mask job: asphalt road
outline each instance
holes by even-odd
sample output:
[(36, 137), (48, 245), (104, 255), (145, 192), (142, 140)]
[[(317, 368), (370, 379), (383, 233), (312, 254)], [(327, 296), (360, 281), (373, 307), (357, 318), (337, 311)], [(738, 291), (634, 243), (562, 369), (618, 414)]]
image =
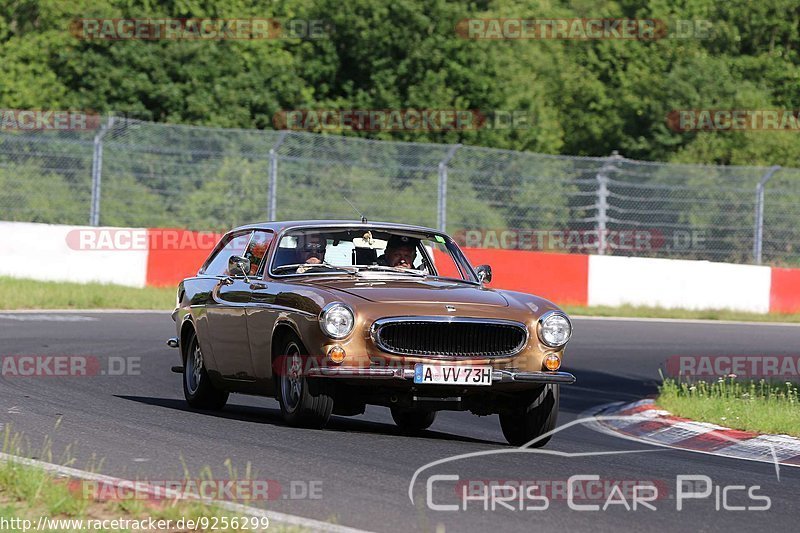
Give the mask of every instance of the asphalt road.
[[(177, 362), (177, 352), (165, 346), (164, 340), (175, 333), (168, 314), (0, 314), (0, 354), (4, 361), (0, 400), (0, 421), (25, 435), (31, 453), (58, 462), (67, 447), (76, 467), (86, 467), (102, 457), (102, 473), (134, 479), (166, 480), (198, 477), (209, 468), (217, 478), (230, 479), (229, 464), (241, 478), (250, 464), (253, 478), (274, 480), (282, 488), (278, 499), (249, 503), (279, 511), (374, 531), (710, 531), (752, 528), (789, 531), (797, 528), (800, 469), (781, 467), (779, 480), (773, 465), (654, 447), (599, 433), (583, 426), (573, 426), (556, 435), (545, 450), (564, 454), (511, 453), (501, 434), (497, 416), (477, 417), (467, 413), (441, 413), (432, 428), (418, 438), (400, 435), (385, 408), (368, 408), (366, 414), (355, 418), (335, 417), (326, 431), (295, 429), (283, 425), (275, 400), (235, 395), (220, 414), (193, 412), (183, 402), (180, 376), (169, 371)], [(579, 377), (576, 385), (562, 388), (560, 423), (570, 422), (592, 407), (610, 402), (635, 400), (655, 393), (659, 368), (669, 355), (796, 354), (800, 341), (800, 326), (782, 326), (575, 319), (575, 334), (566, 353), (565, 368)], [(655, 483), (662, 489), (653, 510), (640, 505), (633, 511), (618, 503), (600, 511), (571, 510), (565, 498), (554, 492), (546, 510), (521, 509), (518, 500), (486, 511), (483, 501), (468, 501), (466, 510), (431, 510), (426, 504), (429, 475), (458, 475), (460, 480), (545, 480), (561, 487), (573, 475), (596, 475), (605, 480)], [(90, 377), (15, 376), (4, 360), (13, 355), (78, 355), (96, 359), (101, 371)], [(716, 488), (730, 485), (759, 486), (753, 494), (769, 497), (769, 510), (724, 510)], [(706, 475), (716, 485), (711, 497), (686, 501), (678, 512), (675, 492), (678, 475)], [(432, 484), (433, 504), (458, 504), (457, 482), (439, 479)], [(409, 484), (416, 470), (430, 462), (458, 455), (485, 451), (502, 452), (454, 460), (425, 470), (414, 485), (416, 505), (408, 499)], [(744, 491), (732, 491), (727, 505), (763, 506), (762, 500), (750, 500)], [(45, 437), (52, 438), (52, 457), (40, 453)], [(523, 506), (542, 506), (542, 500), (525, 500)]]

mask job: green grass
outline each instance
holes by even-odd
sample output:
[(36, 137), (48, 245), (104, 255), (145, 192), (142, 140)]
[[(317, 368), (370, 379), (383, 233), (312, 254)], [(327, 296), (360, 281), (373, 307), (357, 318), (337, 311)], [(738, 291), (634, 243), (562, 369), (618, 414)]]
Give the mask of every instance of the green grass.
[[(35, 528), (39, 518), (43, 516), (53, 520), (113, 520), (117, 519), (138, 520), (171, 520), (173, 527), (164, 531), (187, 531), (175, 527), (181, 519), (197, 520), (201, 517), (206, 517), (210, 520), (227, 518), (229, 525), (236, 514), (198, 501), (172, 500), (157, 503), (138, 500), (99, 501), (83, 496), (80, 491), (70, 487), (66, 479), (58, 479), (41, 469), (9, 461), (0, 464), (0, 518), (9, 521), (16, 519), (29, 519)], [(260, 531), (268, 529), (252, 527), (262, 522), (248, 522), (245, 526), (221, 528), (216, 531)], [(307, 530), (297, 527), (291, 527), (270, 523), (268, 530), (284, 533), (298, 533)], [(107, 529), (93, 529), (95, 531), (120, 532), (128, 529)], [(196, 531), (212, 531), (199, 527)], [(237, 520), (247, 520), (244, 516)]]
[[(155, 309), (170, 310), (174, 308), (176, 287), (161, 288), (149, 287), (141, 289), (108, 284), (91, 283), (87, 284), (60, 282), (46, 282), (5, 277), (0, 277), (0, 310), (29, 309)], [(628, 306), (614, 307), (594, 306), (590, 307), (564, 306), (565, 311), (573, 315), (619, 317), (652, 318), (698, 319), (764, 322), (781, 322), (800, 323), (800, 314), (760, 314), (723, 310), (692, 311), (686, 310)]]
[(658, 406), (677, 416), (737, 429), (762, 433), (785, 434), (800, 436), (800, 390), (798, 386), (789, 382), (779, 383), (771, 383), (766, 381), (738, 380), (734, 378), (721, 378), (715, 381), (681, 382), (667, 378), (660, 387), (660, 393), (656, 402)]
[(568, 314), (576, 315), (614, 317), (651, 318), (696, 319), (738, 321), (800, 323), (800, 314), (787, 314), (771, 313), (765, 314), (749, 313), (722, 309), (716, 310), (692, 310), (670, 309), (655, 307), (642, 307), (626, 305), (621, 307), (598, 306), (564, 306), (563, 308)]
[(158, 288), (149, 287), (142, 289), (109, 284), (92, 283), (86, 284), (59, 282), (48, 282), (0, 277), (0, 310), (23, 309), (154, 309), (173, 310), (175, 303), (176, 287)]
[[(42, 469), (13, 460), (0, 461), (0, 525), (5, 518), (7, 525), (12, 520), (31, 520), (31, 530), (35, 529), (40, 516), (55, 520), (112, 520), (116, 519), (143, 520), (150, 518), (172, 521), (173, 527), (162, 531), (179, 532), (188, 531), (174, 527), (180, 519), (197, 519), (201, 517), (221, 521), (227, 518), (229, 527), (219, 527), (214, 531), (261, 531), (266, 529), (255, 527), (263, 522), (240, 522), (247, 517), (241, 516), (236, 528), (230, 520), (238, 515), (212, 504), (196, 500), (157, 500), (137, 499), (97, 500), (92, 489), (85, 490), (81, 480), (72, 480), (56, 476)], [(33, 453), (29, 442), (20, 434), (13, 432), (7, 425), (3, 433), (3, 452), (20, 458), (34, 455), (48, 462), (53, 462), (52, 441), (47, 437), (40, 449)], [(300, 527), (270, 522), (268, 530), (280, 533), (301, 533), (308, 530)], [(69, 446), (64, 455), (56, 462), (68, 464), (72, 463)], [(128, 529), (91, 529), (95, 531), (120, 532)], [(82, 531), (74, 528), (74, 524), (72, 529), (58, 529), (62, 531)], [(195, 531), (212, 531), (198, 527)], [(91, 466), (89, 471), (96, 471), (95, 467)]]

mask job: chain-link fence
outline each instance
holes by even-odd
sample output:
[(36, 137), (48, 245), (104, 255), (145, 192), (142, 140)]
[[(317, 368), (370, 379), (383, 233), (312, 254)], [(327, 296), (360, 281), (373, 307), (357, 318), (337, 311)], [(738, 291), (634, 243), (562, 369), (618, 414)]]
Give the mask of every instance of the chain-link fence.
[(604, 158), (557, 156), (467, 146), (392, 142), (298, 132), (223, 129), (160, 124), (110, 117), (95, 131), (0, 131), (0, 220), (119, 226), (176, 227), (222, 230), (247, 222), (280, 219), (358, 219), (351, 203), (370, 219), (411, 223), (444, 229), (468, 246), (697, 259), (751, 263), (800, 265), (800, 169), (683, 165), (633, 161), (614, 154)]

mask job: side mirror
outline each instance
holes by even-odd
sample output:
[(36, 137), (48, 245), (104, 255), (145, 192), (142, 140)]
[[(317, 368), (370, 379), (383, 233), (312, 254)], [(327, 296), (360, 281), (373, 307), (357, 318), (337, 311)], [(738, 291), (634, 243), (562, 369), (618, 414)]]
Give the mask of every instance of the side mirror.
[(228, 269), (229, 275), (236, 277), (244, 277), (247, 281), (250, 270), (250, 261), (246, 258), (239, 256), (233, 255), (228, 258)]
[(476, 272), (478, 279), (480, 283), (490, 283), (492, 279), (492, 268), (488, 265), (480, 265), (476, 267)]

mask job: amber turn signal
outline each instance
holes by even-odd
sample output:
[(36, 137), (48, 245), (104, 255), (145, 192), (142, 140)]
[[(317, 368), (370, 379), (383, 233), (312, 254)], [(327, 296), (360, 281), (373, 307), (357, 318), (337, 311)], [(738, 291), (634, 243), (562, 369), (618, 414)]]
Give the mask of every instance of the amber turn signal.
[(554, 353), (550, 353), (552, 354), (547, 355), (544, 360), (544, 364), (547, 369), (551, 371), (555, 371), (559, 369), (561, 365), (561, 361), (560, 356)]
[(330, 348), (327, 353), (327, 356), (330, 361), (334, 363), (339, 364), (343, 362), (346, 354), (344, 349), (340, 346), (337, 345)]

